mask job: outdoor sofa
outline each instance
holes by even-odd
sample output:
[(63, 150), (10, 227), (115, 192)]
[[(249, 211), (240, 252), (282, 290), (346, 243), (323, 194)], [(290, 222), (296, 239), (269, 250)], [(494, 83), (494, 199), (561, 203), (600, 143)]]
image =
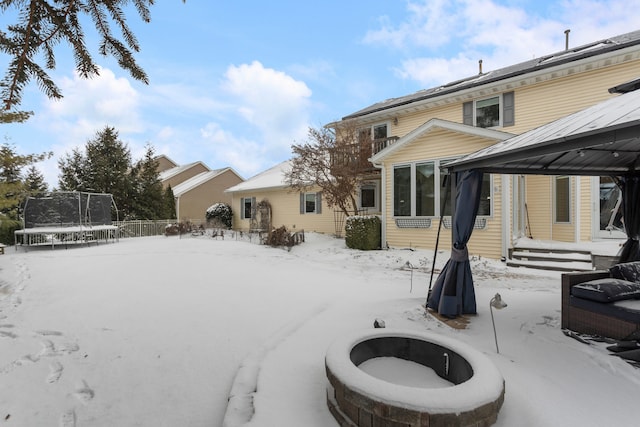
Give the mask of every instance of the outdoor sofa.
[(606, 270), (598, 270), (586, 272), (574, 272), (562, 274), (561, 313), (561, 328), (580, 333), (612, 338), (617, 340), (632, 339), (640, 339), (640, 261), (614, 265)]

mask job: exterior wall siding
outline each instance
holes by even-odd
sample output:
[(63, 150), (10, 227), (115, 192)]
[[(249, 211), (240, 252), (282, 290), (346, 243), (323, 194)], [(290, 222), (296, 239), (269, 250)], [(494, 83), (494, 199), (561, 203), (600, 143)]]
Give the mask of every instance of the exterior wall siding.
[[(439, 215), (432, 217), (431, 228), (401, 228), (397, 227), (393, 213), (393, 166), (416, 161), (453, 158), (492, 145), (494, 141), (438, 129), (430, 132), (425, 136), (398, 150), (384, 160), (385, 172), (386, 191), (385, 216), (387, 244), (392, 247), (400, 247), (430, 249), (434, 249), (436, 244), (439, 221)], [(487, 217), (486, 228), (475, 230), (469, 243), (469, 253), (500, 259), (502, 235), (501, 224), (502, 185), (500, 176), (492, 176), (492, 215)], [(451, 231), (443, 226), (441, 231), (438, 249), (448, 250), (451, 245)]]
[(231, 194), (223, 192), (226, 189), (243, 181), (236, 174), (229, 170), (221, 174), (198, 186), (187, 192), (179, 197), (178, 206), (180, 220), (193, 220), (204, 221), (206, 218), (206, 210), (215, 203), (226, 203), (231, 205), (232, 199)]
[(170, 186), (173, 188), (179, 184), (201, 173), (210, 171), (203, 164), (197, 163), (191, 167), (172, 177), (164, 181), (163, 184), (164, 188)]
[(592, 195), (591, 186), (592, 178), (587, 176), (578, 177), (579, 182), (580, 200), (579, 211), (580, 217), (580, 221), (578, 241), (590, 241), (592, 238), (593, 220), (592, 218), (594, 213), (591, 206), (599, 201), (597, 200), (592, 202)]
[[(260, 190), (241, 192), (234, 192), (232, 199), (233, 221), (233, 228), (240, 231), (249, 231), (250, 227), (250, 219), (241, 219), (241, 198), (255, 197), (257, 203), (265, 199), (269, 201), (272, 210), (271, 215), (271, 219), (272, 227), (277, 228), (284, 225), (288, 230), (293, 231), (303, 230), (309, 232), (316, 232), (326, 234), (335, 234), (334, 210), (326, 205), (325, 198), (322, 198), (321, 214), (312, 213), (306, 214), (300, 214), (300, 193), (291, 191), (283, 187), (282, 189)], [(315, 192), (320, 191), (318, 188), (307, 192)]]
[(172, 168), (178, 166), (170, 160), (166, 157), (166, 156), (162, 155), (156, 158), (156, 160), (158, 164), (158, 171), (161, 172)]

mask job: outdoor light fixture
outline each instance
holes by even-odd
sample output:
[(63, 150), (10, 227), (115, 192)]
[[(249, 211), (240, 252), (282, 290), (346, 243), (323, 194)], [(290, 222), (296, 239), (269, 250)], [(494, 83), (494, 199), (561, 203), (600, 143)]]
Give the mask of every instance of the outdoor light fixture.
[(499, 293), (496, 293), (494, 297), (490, 301), (490, 309), (493, 328), (496, 347), (496, 352), (499, 353), (495, 323), (493, 313), (493, 308), (498, 309), (498, 310), (507, 307), (507, 305), (502, 299)]

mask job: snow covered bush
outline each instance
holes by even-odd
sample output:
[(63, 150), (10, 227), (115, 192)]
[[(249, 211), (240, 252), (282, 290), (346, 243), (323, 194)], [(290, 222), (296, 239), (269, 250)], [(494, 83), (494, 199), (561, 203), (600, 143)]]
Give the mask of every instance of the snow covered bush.
[(379, 249), (381, 246), (381, 219), (377, 216), (352, 216), (347, 218), (345, 228), (345, 242), (347, 247), (352, 249), (369, 250)]
[(214, 227), (218, 228), (222, 228), (231, 229), (232, 225), (233, 214), (232, 209), (228, 204), (222, 203), (216, 203), (208, 208), (206, 212), (206, 219), (208, 224)]

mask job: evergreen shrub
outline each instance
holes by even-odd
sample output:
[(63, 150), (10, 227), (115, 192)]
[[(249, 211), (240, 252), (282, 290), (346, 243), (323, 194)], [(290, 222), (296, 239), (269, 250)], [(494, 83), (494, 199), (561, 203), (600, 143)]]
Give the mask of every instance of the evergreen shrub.
[(347, 218), (345, 228), (345, 242), (348, 248), (364, 250), (371, 250), (380, 249), (381, 245), (381, 219), (377, 216), (352, 216)]
[(0, 243), (7, 245), (13, 245), (15, 242), (14, 231), (18, 230), (22, 228), (21, 222), (16, 220), (0, 219)]
[(206, 217), (207, 223), (214, 227), (230, 229), (232, 228), (232, 223), (233, 215), (232, 208), (228, 204), (222, 203), (216, 203), (208, 208), (206, 212)]

